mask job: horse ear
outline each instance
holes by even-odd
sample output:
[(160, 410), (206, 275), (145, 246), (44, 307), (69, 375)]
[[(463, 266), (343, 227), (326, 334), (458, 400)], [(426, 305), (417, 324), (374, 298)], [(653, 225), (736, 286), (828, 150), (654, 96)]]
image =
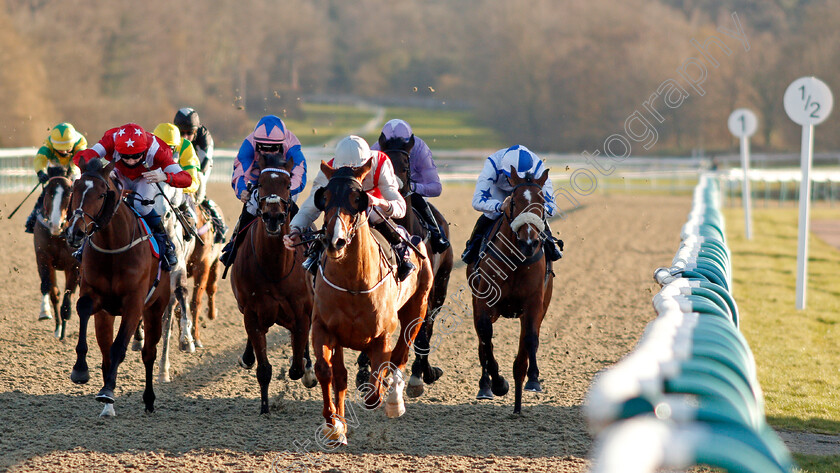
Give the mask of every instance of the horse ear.
[(385, 133), (380, 133), (380, 135), (378, 139), (378, 143), (381, 150), (386, 150), (387, 148), (385, 145), (387, 140), (384, 134)]
[(537, 180), (536, 178), (536, 183), (540, 185), (540, 187), (543, 187), (548, 178), (549, 174), (549, 170), (550, 169), (546, 168), (541, 176)]
[(326, 189), (325, 187), (321, 187), (315, 191), (314, 200), (314, 204), (317, 209), (321, 211), (324, 211), (326, 207), (326, 199), (325, 195)]
[(110, 163), (103, 168), (102, 175), (105, 176), (109, 176), (112, 171), (115, 165), (115, 161), (111, 161)]
[(369, 196), (367, 192), (361, 191), (360, 194), (359, 211), (363, 212), (364, 211), (369, 208)]
[(408, 142), (406, 151), (410, 153), (413, 148), (415, 144), (415, 136), (412, 132), (412, 134), (410, 137)]
[(283, 169), (290, 173), (293, 169), (295, 165), (295, 163), (293, 159), (289, 158), (284, 162)]
[(354, 169), (354, 175), (359, 181), (363, 181), (369, 172), (371, 171), (374, 159), (368, 159), (363, 165), (358, 168)]
[(320, 168), (328, 180), (331, 179), (335, 169), (330, 166), (326, 161), (322, 160), (321, 163)]
[(510, 174), (510, 183), (513, 185), (520, 183), (520, 179), (516, 169), (515, 166), (511, 165), (509, 170)]

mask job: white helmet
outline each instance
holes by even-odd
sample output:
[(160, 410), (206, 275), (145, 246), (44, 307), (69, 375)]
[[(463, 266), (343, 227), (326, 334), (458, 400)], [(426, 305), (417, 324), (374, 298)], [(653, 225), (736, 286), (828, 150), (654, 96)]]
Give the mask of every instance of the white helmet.
[(336, 146), (334, 162), (334, 167), (337, 168), (348, 166), (355, 168), (364, 165), (371, 157), (371, 151), (368, 144), (362, 137), (351, 135), (342, 139)]
[(537, 177), (541, 175), (544, 168), (540, 159), (532, 152), (524, 146), (520, 145), (514, 145), (507, 150), (503, 156), (501, 162), (501, 171), (508, 177), (510, 177), (510, 170), (512, 166), (514, 167), (520, 177), (524, 177), (526, 173), (530, 173)]

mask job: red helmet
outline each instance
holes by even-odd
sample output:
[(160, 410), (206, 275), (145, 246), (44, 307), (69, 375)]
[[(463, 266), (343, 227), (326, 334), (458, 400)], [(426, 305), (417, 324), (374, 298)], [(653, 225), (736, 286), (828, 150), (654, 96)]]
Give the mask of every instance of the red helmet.
[(145, 151), (148, 147), (146, 133), (144, 129), (138, 125), (130, 123), (120, 127), (116, 132), (114, 141), (116, 151), (122, 155), (134, 155)]

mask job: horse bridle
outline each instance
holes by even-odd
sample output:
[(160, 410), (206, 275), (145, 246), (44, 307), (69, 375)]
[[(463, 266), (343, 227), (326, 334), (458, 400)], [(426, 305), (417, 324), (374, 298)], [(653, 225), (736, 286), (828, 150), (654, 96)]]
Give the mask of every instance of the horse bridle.
[[(264, 202), (271, 204), (272, 203), (284, 203), (284, 210), (281, 214), (285, 223), (291, 208), (291, 200), (283, 198), (276, 194), (271, 194), (269, 195), (257, 197), (257, 216), (261, 217), (263, 212), (260, 205)], [(291, 174), (287, 171), (285, 169), (269, 167), (261, 170), (260, 174), (267, 172), (277, 172), (285, 174), (291, 178)], [(252, 192), (255, 191), (261, 187), (258, 181), (252, 188)]]
[[(82, 207), (84, 202), (85, 192), (80, 199), (79, 208), (73, 211), (73, 216), (66, 230), (68, 230), (73, 227), (78, 219), (81, 218), (84, 225), (84, 238), (90, 238), (96, 231), (100, 230), (103, 226), (100, 222), (107, 222), (115, 215), (121, 203), (122, 199), (118, 199), (114, 207), (112, 214), (105, 219), (103, 215), (108, 205), (108, 193), (117, 194), (111, 190), (106, 179), (97, 173), (85, 173), (79, 178), (86, 177), (92, 177), (101, 180), (106, 186), (106, 190), (97, 197), (104, 200), (96, 216), (94, 216), (84, 211)], [(87, 223), (84, 217), (89, 217), (91, 221), (90, 227)], [(117, 198), (115, 194), (113, 198)]]
[[(533, 181), (527, 181), (513, 186), (510, 194), (512, 197), (514, 193), (518, 188), (525, 187), (534, 187), (538, 188), (541, 193), (542, 187), (537, 183)], [(513, 222), (514, 218), (513, 216), (514, 201), (511, 197), (509, 211), (510, 209), (510, 214), (504, 212), (504, 215), (509, 225)], [(544, 214), (539, 216), (544, 219)]]
[[(347, 236), (346, 239), (348, 245), (350, 244), (358, 229), (366, 220), (367, 212), (367, 206), (362, 210), (353, 208), (348, 205), (341, 205), (344, 203), (336, 203), (334, 198), (329, 205), (325, 205), (323, 209), (324, 212), (334, 207), (344, 208), (349, 214), (353, 215), (353, 222), (350, 228), (346, 228), (344, 221), (340, 218), (339, 220)], [(349, 181), (354, 184), (350, 187), (357, 187), (361, 193), (365, 193), (361, 182), (353, 176), (333, 176), (330, 180), (327, 186), (321, 189), (326, 189), (335, 182), (342, 180)], [(324, 225), (325, 228), (334, 224), (335, 219), (338, 218), (339, 212), (337, 212), (330, 220), (328, 224), (325, 220)]]
[(391, 152), (395, 152), (404, 155), (406, 159), (406, 185), (408, 189), (407, 195), (411, 194), (411, 188), (410, 184), (411, 180), (411, 168), (410, 152), (403, 149), (397, 148), (391, 148), (383, 151), (386, 155)]

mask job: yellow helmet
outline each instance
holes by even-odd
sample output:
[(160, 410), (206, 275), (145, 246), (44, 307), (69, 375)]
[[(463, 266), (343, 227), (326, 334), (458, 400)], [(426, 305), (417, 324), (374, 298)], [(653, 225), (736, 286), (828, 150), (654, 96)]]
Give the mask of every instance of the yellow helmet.
[(170, 146), (178, 146), (181, 142), (180, 130), (173, 123), (161, 123), (154, 129), (153, 134)]
[(71, 151), (76, 143), (80, 138), (79, 134), (70, 123), (60, 123), (51, 130), (48, 140), (55, 151)]

